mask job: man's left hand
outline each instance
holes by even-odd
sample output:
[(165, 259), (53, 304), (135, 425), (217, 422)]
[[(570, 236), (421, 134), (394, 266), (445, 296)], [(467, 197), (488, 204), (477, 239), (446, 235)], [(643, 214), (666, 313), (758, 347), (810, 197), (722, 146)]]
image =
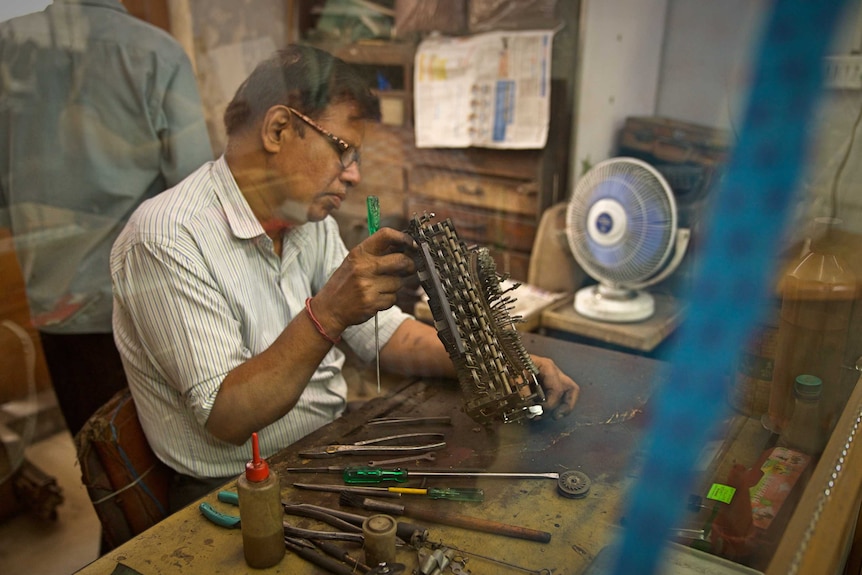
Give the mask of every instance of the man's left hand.
[(553, 412), (553, 419), (559, 419), (567, 415), (573, 410), (579, 395), (579, 386), (571, 378), (561, 371), (554, 361), (545, 357), (532, 355), (532, 360), (539, 369), (539, 376), (541, 384), (546, 396), (544, 407)]

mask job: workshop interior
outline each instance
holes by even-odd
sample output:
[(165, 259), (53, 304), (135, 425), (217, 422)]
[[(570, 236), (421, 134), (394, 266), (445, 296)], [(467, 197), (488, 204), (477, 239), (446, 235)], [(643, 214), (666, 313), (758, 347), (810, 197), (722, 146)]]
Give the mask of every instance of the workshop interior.
[[(458, 376), (451, 380), (381, 373), (379, 352), (370, 362), (316, 328), (346, 355), (347, 410), (333, 421), (264, 458), (262, 430), (248, 439), (248, 470), (177, 512), (168, 512), (167, 495), (174, 471), (151, 450), (129, 389), (120, 390), (71, 434), (57, 402), (39, 333), (87, 307), (63, 286), (52, 286), (66, 296), (51, 314), (33, 314), (27, 285), (34, 246), (91, 241), (84, 228), (102, 226), (97, 210), (79, 214), (59, 204), (37, 206), (52, 224), (25, 234), (0, 226), (0, 572), (60, 574), (275, 573), (611, 575), (621, 573), (862, 575), (862, 385), (862, 143), (862, 1), (783, 0), (122, 0), (123, 10), (174, 38), (191, 64), (214, 160), (226, 151), (225, 107), (258, 63), (290, 43), (317, 46), (360, 70), (380, 102), (380, 121), (367, 123), (361, 147), (361, 180), (332, 214), (347, 250), (387, 226), (412, 238), (416, 271), (398, 292), (396, 307), (435, 328)], [(581, 389), (572, 413), (555, 419), (535, 356), (550, 357)], [(0, 43), (0, 114), (16, 119), (8, 57)], [(41, 0), (0, 4), (0, 24), (50, 5)], [(5, 209), (9, 174), (0, 173), (0, 211)], [(28, 145), (7, 140), (6, 151)]]

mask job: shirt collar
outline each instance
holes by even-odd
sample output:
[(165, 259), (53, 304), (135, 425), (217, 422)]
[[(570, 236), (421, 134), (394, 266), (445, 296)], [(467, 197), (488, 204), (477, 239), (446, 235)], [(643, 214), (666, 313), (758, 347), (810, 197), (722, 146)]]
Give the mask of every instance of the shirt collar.
[(251, 239), (265, 234), (264, 230), (241, 191), (232, 174), (223, 155), (213, 163), (213, 175), (220, 183), (215, 190), (224, 210), (229, 226), (236, 237), (242, 239)]
[(54, 0), (54, 4), (58, 5), (62, 4), (71, 5), (81, 5), (96, 6), (113, 9), (121, 12), (128, 13), (126, 7), (122, 4), (120, 0)]

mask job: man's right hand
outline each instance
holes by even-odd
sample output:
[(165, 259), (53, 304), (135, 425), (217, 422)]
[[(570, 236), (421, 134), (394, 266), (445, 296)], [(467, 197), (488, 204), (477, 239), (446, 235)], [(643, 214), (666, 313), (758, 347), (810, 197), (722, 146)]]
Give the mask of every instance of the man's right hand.
[(349, 326), (362, 323), (373, 317), (378, 311), (386, 309), (396, 304), (396, 295), (406, 280), (417, 271), (411, 255), (416, 246), (410, 235), (392, 228), (382, 228), (352, 249), (318, 294), (314, 296), (314, 313), (330, 334), (339, 334)]

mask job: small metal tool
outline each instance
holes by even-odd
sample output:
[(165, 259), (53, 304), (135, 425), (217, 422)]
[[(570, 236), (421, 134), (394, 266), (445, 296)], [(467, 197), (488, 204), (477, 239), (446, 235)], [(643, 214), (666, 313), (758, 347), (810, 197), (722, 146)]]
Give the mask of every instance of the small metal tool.
[(370, 460), (367, 465), (374, 466), (389, 465), (403, 463), (426, 460), (427, 461), (436, 461), (436, 454), (432, 452), (423, 454), (406, 457), (401, 457), (392, 459), (380, 460)]
[(418, 445), (380, 445), (395, 440), (407, 440), (421, 437), (442, 439), (445, 434), (437, 433), (413, 433), (411, 434), (402, 434), (359, 441), (349, 444), (333, 444), (320, 449), (300, 453), (300, 457), (311, 458), (322, 458), (340, 455), (350, 455), (354, 454), (375, 455), (411, 453), (417, 452), (422, 453), (432, 450), (445, 448), (446, 441), (439, 441)]
[(370, 419), (365, 425), (368, 426), (395, 425), (412, 424), (410, 425), (421, 424), (436, 424), (451, 425), (451, 416), (429, 416), (427, 417), (383, 417)]
[[(367, 196), (367, 215), (369, 235), (372, 235), (378, 231), (380, 226), (380, 211), (379, 200), (377, 196)], [(380, 378), (380, 360), (379, 353), (380, 349), (379, 342), (379, 324), (378, 315), (376, 312), (374, 316), (375, 328), (376, 364), (377, 386), (378, 395), (381, 391)]]

